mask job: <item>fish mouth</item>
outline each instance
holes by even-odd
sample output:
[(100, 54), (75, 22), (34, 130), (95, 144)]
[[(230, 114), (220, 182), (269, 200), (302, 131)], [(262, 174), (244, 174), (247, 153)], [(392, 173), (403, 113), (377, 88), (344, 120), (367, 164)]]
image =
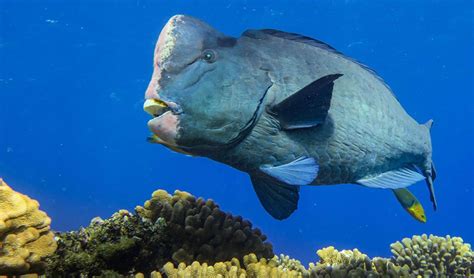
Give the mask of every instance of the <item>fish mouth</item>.
[(148, 121), (148, 126), (154, 135), (153, 137), (155, 142), (167, 145), (176, 146), (176, 140), (179, 120), (177, 115), (181, 114), (181, 109), (176, 103), (162, 100), (157, 98), (150, 99), (146, 99), (143, 107), (144, 111), (154, 118)]

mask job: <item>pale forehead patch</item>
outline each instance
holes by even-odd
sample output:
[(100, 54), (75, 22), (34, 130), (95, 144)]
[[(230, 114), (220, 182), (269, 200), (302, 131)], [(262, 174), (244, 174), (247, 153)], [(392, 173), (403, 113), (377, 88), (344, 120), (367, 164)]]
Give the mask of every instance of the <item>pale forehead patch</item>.
[(171, 56), (172, 51), (176, 44), (176, 36), (173, 35), (174, 30), (179, 23), (183, 21), (184, 16), (180, 15), (176, 15), (170, 19), (162, 30), (159, 37), (155, 50), (157, 62), (163, 62)]

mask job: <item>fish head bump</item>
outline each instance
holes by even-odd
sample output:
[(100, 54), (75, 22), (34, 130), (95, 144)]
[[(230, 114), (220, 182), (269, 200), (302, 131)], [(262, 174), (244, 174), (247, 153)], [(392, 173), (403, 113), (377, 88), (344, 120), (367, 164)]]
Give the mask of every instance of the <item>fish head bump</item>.
[(272, 85), (266, 69), (261, 65), (255, 46), (245, 37), (237, 39), (223, 34), (202, 21), (188, 16), (178, 15), (172, 17), (162, 30), (155, 48), (154, 71), (145, 95), (145, 111), (155, 117), (148, 122), (148, 126), (155, 136), (165, 145), (196, 153), (228, 146), (240, 139), (253, 124), (261, 111), (261, 104), (268, 89)]

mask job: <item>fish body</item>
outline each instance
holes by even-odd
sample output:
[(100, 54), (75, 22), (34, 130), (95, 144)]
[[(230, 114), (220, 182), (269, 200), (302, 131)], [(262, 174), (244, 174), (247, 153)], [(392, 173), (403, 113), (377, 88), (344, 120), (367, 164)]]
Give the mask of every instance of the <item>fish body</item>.
[(415, 219), (425, 224), (427, 220), (425, 212), (423, 207), (416, 197), (407, 189), (405, 188), (402, 188), (398, 189), (394, 189), (393, 192), (395, 196), (404, 209)]
[(144, 109), (155, 117), (148, 124), (153, 133), (166, 146), (192, 155), (205, 156), (229, 165), (250, 175), (255, 190), (265, 209), (276, 219), (285, 219), (296, 209), (301, 185), (359, 184), (367, 187), (397, 189), (409, 186), (420, 180), (426, 180), (434, 203), (432, 153), (430, 134), (431, 121), (421, 125), (408, 115), (384, 81), (367, 67), (344, 55), (325, 43), (300, 35), (273, 30), (247, 30), (238, 39), (226, 36), (203, 22), (191, 17), (179, 15), (171, 18), (161, 32), (155, 51), (155, 69), (146, 93), (147, 104)]
[[(289, 40), (283, 37), (277, 37), (263, 33), (245, 39), (264, 58), (272, 84), (266, 96), (264, 106), (270, 106), (283, 100), (307, 84), (321, 77), (336, 73), (344, 73), (335, 83), (331, 103), (326, 121), (318, 127), (282, 132), (277, 120), (264, 110), (252, 132), (238, 145), (228, 152), (218, 152), (215, 158), (246, 172), (251, 172), (263, 165), (278, 165), (287, 163), (301, 156), (313, 157), (319, 162), (320, 172), (311, 185), (323, 185), (349, 183), (410, 164), (414, 164), (424, 169), (431, 169), (431, 144), (428, 126), (419, 124), (407, 114), (385, 83), (372, 72), (361, 65), (339, 54), (323, 45), (315, 47), (296, 40)], [(292, 59), (275, 59), (271, 57), (287, 57), (291, 55)]]

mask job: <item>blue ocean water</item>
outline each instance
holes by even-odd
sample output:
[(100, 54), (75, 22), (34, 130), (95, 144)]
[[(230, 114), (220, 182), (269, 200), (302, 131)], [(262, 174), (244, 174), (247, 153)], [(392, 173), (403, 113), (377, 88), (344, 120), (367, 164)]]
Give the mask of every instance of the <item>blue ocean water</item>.
[[(87, 225), (94, 216), (108, 217), (120, 208), (133, 210), (134, 206), (143, 203), (158, 187), (172, 192), (176, 189), (188, 191), (195, 195), (216, 200), (222, 209), (248, 218), (267, 234), (277, 253), (284, 253), (306, 262), (316, 260), (316, 249), (330, 245), (340, 249), (357, 248), (371, 256), (390, 256), (389, 244), (404, 237), (424, 233), (459, 235), (469, 242), (474, 243), (474, 177), (474, 154), (472, 146), (474, 139), (474, 40), (473, 27), (474, 9), (472, 1), (364, 1), (360, 0), (332, 1), (174, 1), (139, 0), (127, 1), (0, 1), (0, 176), (15, 189), (37, 199), (52, 218), (54, 229), (64, 231)], [(418, 183), (410, 188), (425, 206), (428, 219), (426, 224), (415, 222), (400, 206), (391, 192), (348, 185), (302, 188), (299, 208), (288, 220), (276, 221), (264, 211), (254, 193), (248, 175), (204, 158), (191, 158), (146, 142), (148, 117), (142, 110), (144, 93), (151, 75), (154, 44), (163, 25), (173, 14), (186, 14), (200, 18), (228, 35), (238, 36), (246, 29), (272, 28), (303, 34), (327, 42), (342, 52), (372, 67), (387, 81), (406, 110), (420, 123), (433, 118), (432, 138), (438, 177), (435, 184), (440, 209), (433, 213), (425, 183)]]

